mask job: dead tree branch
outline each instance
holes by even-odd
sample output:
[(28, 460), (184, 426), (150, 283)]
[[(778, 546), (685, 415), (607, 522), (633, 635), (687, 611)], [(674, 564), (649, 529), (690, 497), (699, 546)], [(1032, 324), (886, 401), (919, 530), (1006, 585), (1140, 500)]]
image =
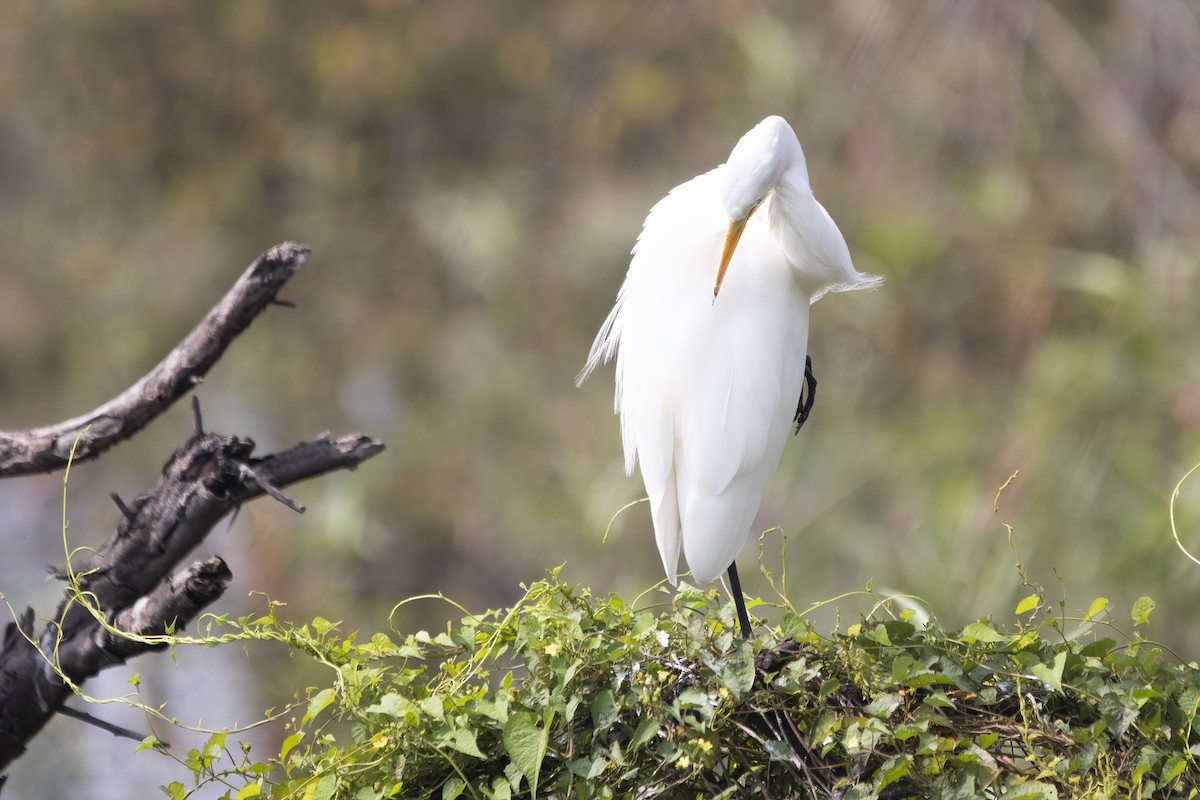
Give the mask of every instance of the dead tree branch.
[[(178, 563), (205, 538), (219, 520), (243, 502), (267, 493), (265, 485), (276, 489), (337, 469), (351, 469), (384, 449), (381, 442), (356, 434), (335, 438), (324, 436), (261, 458), (252, 458), (253, 441), (211, 433), (196, 434), (172, 456), (156, 486), (133, 502), (104, 547), (71, 568), (80, 589), (115, 629), (138, 636), (151, 636), (179, 630), (226, 589), (232, 577), (224, 562), (215, 556), (171, 574)], [(53, 617), (40, 632), (35, 630), (32, 608), (8, 625), (0, 648), (0, 770), (12, 762), (72, 692), (59, 673), (77, 685), (105, 669), (154, 648), (149, 644), (108, 631), (70, 589)]]
[(150, 372), (115, 398), (86, 414), (52, 425), (28, 431), (0, 431), (0, 478), (53, 471), (65, 468), (73, 444), (79, 439), (74, 458), (76, 463), (94, 458), (115, 444), (132, 436), (200, 382), (230, 344), (266, 308), (274, 302), (278, 292), (304, 263), (310, 251), (306, 246), (286, 241), (266, 251), (251, 265), (229, 291), (182, 341)]
[[(196, 431), (169, 459), (156, 486), (128, 504), (113, 494), (120, 515), (114, 532), (103, 546), (55, 574), (71, 582), (52, 619), (37, 625), (33, 609), (27, 609), (5, 627), (0, 643), (0, 771), (12, 763), (79, 685), (102, 670), (157, 647), (152, 638), (179, 631), (225, 591), (233, 576), (223, 560), (216, 556), (178, 568), (183, 559), (198, 546), (221, 519), (246, 501), (266, 494), (299, 513), (305, 508), (283, 488), (334, 470), (353, 469), (382, 450), (382, 442), (357, 433), (335, 438), (326, 433), (278, 453), (255, 457), (253, 440), (204, 431), (198, 405), (192, 404)], [(200, 381), (236, 336), (248, 326), (303, 263), (309, 251), (303, 245), (283, 243), (262, 254), (191, 333), (150, 373), (104, 406), (80, 417), (30, 432), (0, 432), (0, 478), (65, 468), (73, 442), (82, 434), (74, 460), (87, 460), (138, 431)]]

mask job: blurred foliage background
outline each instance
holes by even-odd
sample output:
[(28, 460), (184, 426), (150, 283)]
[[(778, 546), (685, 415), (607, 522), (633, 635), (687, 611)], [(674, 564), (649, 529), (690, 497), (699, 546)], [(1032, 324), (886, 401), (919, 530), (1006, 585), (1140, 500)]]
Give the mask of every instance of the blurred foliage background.
[[(791, 600), (802, 606), (866, 584), (921, 596), (948, 626), (988, 614), (1007, 617), (1025, 590), (992, 503), (998, 487), (1019, 468), (1000, 505), (1022, 563), (1072, 615), (1109, 596), (1119, 624), (1138, 595), (1158, 601), (1152, 632), (1190, 661), (1200, 654), (1194, 609), (1200, 571), (1174, 547), (1166, 512), (1174, 483), (1200, 456), (1200, 10), (1185, 0), (958, 2), (469, 3), (316, 2), (90, 3), (7, 0), (0, 48), (0, 425), (12, 429), (47, 424), (97, 406), (156, 364), (261, 250), (288, 237), (310, 244), (315, 255), (287, 292), (297, 310), (271, 310), (232, 348), (199, 391), (208, 427), (279, 448), (326, 429), (380, 436), (390, 449), (354, 475), (334, 475), (297, 489), (308, 515), (259, 501), (209, 540), (237, 576), (220, 612), (256, 608), (255, 590), (287, 602), (293, 619), (320, 614), (368, 632), (385, 628), (392, 604), (412, 594), (443, 591), (471, 609), (501, 606), (518, 595), (517, 585), (564, 561), (569, 579), (632, 596), (662, 577), (644, 505), (625, 512), (602, 543), (611, 516), (642, 489), (623, 473), (608, 369), (577, 391), (572, 382), (621, 282), (644, 212), (671, 187), (722, 162), (741, 133), (772, 112), (789, 118), (806, 149), (814, 189), (844, 231), (859, 270), (888, 275), (881, 292), (827, 297), (814, 308), (811, 347), (821, 390), (811, 423), (788, 448), (758, 519), (786, 533)], [(228, 726), (286, 701), (304, 676), (269, 652), (215, 651), (137, 662), (148, 702), (168, 702), (183, 721)], [(126, 797), (180, 776), (171, 763), (59, 718), (14, 770), (5, 799), (78, 795)], [(61, 587), (43, 582), (44, 565), (62, 562), (61, 475), (0, 482), (0, 590), (11, 603), (50, 612)], [(100, 543), (118, 516), (106, 493), (137, 494), (191, 427), (183, 405), (111, 455), (72, 472), (68, 512), (72, 545)], [(1184, 540), (1200, 551), (1200, 486), (1186, 485), (1177, 508)], [(403, 607), (398, 628), (437, 627), (449, 609), (434, 602)], [(128, 672), (96, 681), (94, 694), (121, 694)], [(743, 566), (748, 592), (766, 593), (766, 582)], [(777, 569), (781, 548), (776, 537), (764, 549)], [(94, 784), (116, 766), (123, 778)]]

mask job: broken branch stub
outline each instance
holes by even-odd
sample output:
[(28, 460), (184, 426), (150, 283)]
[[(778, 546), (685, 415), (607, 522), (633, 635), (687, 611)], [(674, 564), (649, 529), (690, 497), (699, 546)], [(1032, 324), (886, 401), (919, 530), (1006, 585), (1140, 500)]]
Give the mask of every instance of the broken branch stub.
[(177, 564), (206, 537), (219, 520), (240, 504), (281, 488), (338, 469), (351, 469), (384, 450), (382, 442), (356, 433), (336, 438), (325, 435), (262, 458), (252, 458), (252, 440), (204, 432), (192, 436), (169, 460), (154, 488), (136, 499), (121, 516), (108, 542), (89, 557), (69, 566), (79, 590), (69, 589), (51, 621), (36, 634), (31, 609), (7, 626), (0, 652), (0, 770), (13, 761), (71, 693), (71, 684), (78, 685), (100, 671), (158, 646), (140, 639), (178, 631), (225, 591), (232, 577), (225, 563), (216, 556), (193, 564), (171, 576)]

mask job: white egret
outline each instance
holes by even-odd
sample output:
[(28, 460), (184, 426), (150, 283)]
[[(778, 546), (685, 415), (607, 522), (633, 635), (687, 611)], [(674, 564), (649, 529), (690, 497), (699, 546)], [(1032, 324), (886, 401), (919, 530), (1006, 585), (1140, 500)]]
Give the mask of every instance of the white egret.
[[(674, 586), (681, 548), (696, 583), (708, 586), (727, 568), (743, 637), (751, 630), (734, 561), (747, 539), (767, 483), (779, 462), (805, 378), (810, 304), (826, 293), (876, 287), (883, 278), (856, 272), (841, 231), (811, 191), (805, 157), (795, 133), (783, 118), (771, 115), (742, 137), (724, 164), (671, 190), (648, 214), (615, 305), (599, 331), (578, 382), (582, 382), (598, 366), (616, 356), (615, 406), (620, 418), (627, 474), (639, 463), (649, 500), (657, 544), (668, 579)], [(802, 402), (795, 419), (801, 424), (807, 410)]]

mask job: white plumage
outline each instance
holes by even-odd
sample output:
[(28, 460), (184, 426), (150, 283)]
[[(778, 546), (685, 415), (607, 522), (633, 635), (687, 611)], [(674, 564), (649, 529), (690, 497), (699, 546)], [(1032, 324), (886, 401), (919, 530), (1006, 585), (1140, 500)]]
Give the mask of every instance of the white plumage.
[(634, 249), (631, 263), (615, 305), (597, 335), (579, 383), (598, 366), (616, 356), (616, 410), (620, 415), (627, 473), (640, 462), (663, 568), (674, 585), (681, 549), (696, 582), (706, 586), (732, 564), (747, 539), (767, 482), (781, 457), (804, 381), (810, 304), (827, 292), (876, 287), (883, 279), (856, 272), (841, 232), (811, 191), (804, 154), (794, 133), (784, 119), (773, 115), (742, 137), (726, 163), (677, 187), (651, 209)]

